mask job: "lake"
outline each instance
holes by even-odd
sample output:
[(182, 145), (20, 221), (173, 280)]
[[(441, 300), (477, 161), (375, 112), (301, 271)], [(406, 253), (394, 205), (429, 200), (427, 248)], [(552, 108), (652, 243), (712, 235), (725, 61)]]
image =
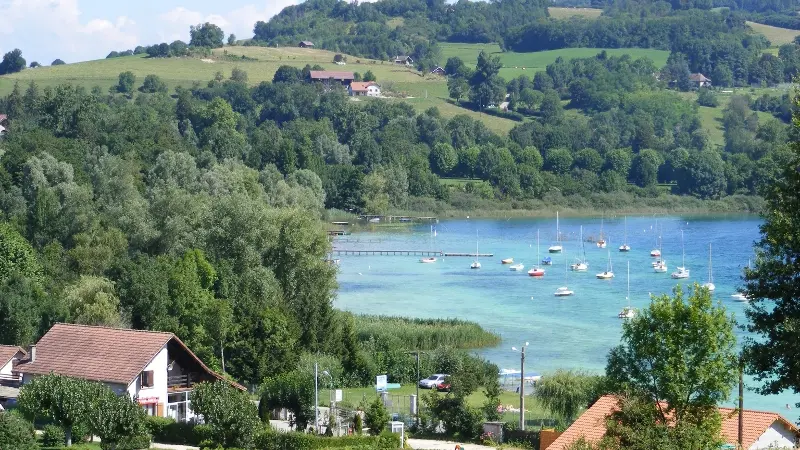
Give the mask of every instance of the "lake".
[[(624, 217), (605, 218), (601, 223), (608, 242), (608, 249), (600, 249), (592, 242), (584, 245), (589, 268), (587, 273), (565, 272), (565, 262), (571, 263), (582, 254), (579, 233), (582, 225), (584, 237), (600, 235), (601, 218), (561, 218), (560, 225), (564, 250), (562, 254), (547, 254), (547, 248), (556, 241), (556, 219), (462, 219), (410, 226), (407, 230), (381, 230), (358, 232), (342, 238), (334, 245), (340, 249), (383, 250), (441, 250), (447, 252), (475, 253), (477, 236), (480, 253), (493, 253), (493, 258), (481, 258), (482, 269), (470, 270), (471, 257), (445, 257), (432, 264), (421, 264), (418, 256), (342, 256), (339, 277), (340, 288), (335, 307), (356, 313), (393, 315), (426, 318), (457, 318), (471, 320), (499, 334), (504, 342), (498, 347), (478, 352), (502, 368), (519, 368), (519, 355), (510, 348), (530, 342), (525, 368), (545, 374), (559, 368), (577, 368), (599, 372), (603, 371), (608, 350), (619, 343), (622, 322), (616, 315), (626, 304), (627, 266), (630, 262), (630, 302), (636, 308), (645, 308), (649, 303), (649, 294), (670, 293), (679, 282), (669, 276), (682, 261), (681, 229), (684, 235), (685, 265), (691, 272), (690, 278), (679, 281), (683, 285), (707, 282), (709, 242), (713, 250), (713, 276), (716, 289), (714, 296), (742, 324), (745, 320), (745, 304), (734, 301), (731, 296), (741, 284), (741, 272), (753, 255), (752, 245), (759, 237), (760, 219), (752, 217), (658, 217), (658, 232), (655, 217), (627, 217), (627, 241), (632, 249), (628, 254), (617, 251), (625, 236)], [(798, 413), (785, 407), (800, 401), (800, 395), (762, 396), (746, 390), (745, 408), (781, 412), (792, 421)], [(552, 256), (553, 262), (543, 279), (537, 279), (527, 276), (527, 269), (537, 262), (537, 229), (540, 233), (541, 257)], [(668, 273), (654, 273), (649, 252), (656, 247), (659, 235), (663, 236), (663, 256), (669, 267)], [(606, 270), (609, 253), (615, 276), (612, 280), (596, 280), (595, 274)], [(526, 266), (525, 271), (513, 272), (499, 260), (511, 257)], [(553, 295), (557, 288), (565, 285), (576, 292), (574, 296), (558, 298)], [(751, 380), (745, 380), (749, 389), (757, 384)], [(746, 332), (737, 330), (740, 339)]]

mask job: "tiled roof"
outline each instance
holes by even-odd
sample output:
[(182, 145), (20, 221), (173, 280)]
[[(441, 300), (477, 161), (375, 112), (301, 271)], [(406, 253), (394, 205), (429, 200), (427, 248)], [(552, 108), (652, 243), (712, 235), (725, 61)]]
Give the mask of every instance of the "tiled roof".
[(15, 346), (0, 345), (0, 367), (4, 366), (13, 358), (20, 352), (24, 355), (27, 353), (19, 347)]
[[(606, 418), (618, 409), (617, 397), (607, 395), (602, 397), (591, 407), (584, 412), (570, 427), (549, 446), (546, 450), (563, 450), (582, 437), (588, 442), (598, 442), (606, 433)], [(743, 415), (743, 448), (750, 448), (776, 421), (781, 423), (789, 430), (797, 434), (798, 429), (779, 414), (745, 409)], [(728, 408), (718, 408), (722, 418), (722, 438), (726, 443), (734, 445), (738, 444), (738, 413), (736, 409)]]
[(5, 122), (3, 121), (7, 120), (7, 115), (5, 114), (0, 114), (0, 122)]
[(368, 87), (376, 85), (376, 83), (372, 82), (354, 82), (350, 84), (352, 91), (362, 91), (366, 92), (368, 89)]
[(313, 46), (314, 45), (313, 42), (309, 41), (301, 41), (300, 44), (309, 46)]
[(689, 77), (690, 81), (697, 82), (703, 82), (712, 81), (703, 75), (704, 74), (698, 73), (691, 73)]
[(56, 324), (44, 335), (36, 345), (35, 362), (24, 362), (17, 367), (18, 372), (30, 374), (47, 374), (52, 372), (57, 374), (90, 380), (124, 384), (129, 385), (166, 344), (175, 337), (170, 333), (65, 324)]
[(326, 80), (332, 78), (336, 80), (354, 80), (354, 72), (330, 71), (310, 71), (310, 75), (311, 79), (316, 80)]

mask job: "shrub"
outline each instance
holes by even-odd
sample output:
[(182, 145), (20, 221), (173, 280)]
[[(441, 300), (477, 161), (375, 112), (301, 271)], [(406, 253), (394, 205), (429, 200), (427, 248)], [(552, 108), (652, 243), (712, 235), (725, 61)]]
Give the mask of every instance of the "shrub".
[(364, 420), (369, 430), (370, 434), (375, 435), (382, 433), (386, 427), (389, 421), (388, 413), (382, 401), (378, 396), (369, 406), (365, 412), (365, 416)]
[(43, 447), (63, 447), (65, 444), (65, 434), (63, 430), (59, 427), (51, 424), (44, 426), (41, 439)]
[(169, 444), (195, 446), (199, 446), (202, 441), (210, 438), (211, 432), (209, 425), (194, 425), (189, 423), (177, 422), (170, 418), (152, 416), (148, 416), (145, 421), (145, 425), (152, 437), (153, 442), (165, 444)]
[[(29, 450), (36, 450), (40, 447), (36, 443), (33, 426), (15, 413), (5, 412), (0, 412), (0, 449)], [(63, 439), (60, 444), (63, 445)]]
[(257, 409), (246, 393), (238, 390), (226, 382), (220, 381), (212, 383), (200, 383), (194, 389), (191, 406), (192, 410), (203, 418), (204, 422), (209, 426), (211, 433), (210, 439), (214, 444), (225, 447), (250, 447), (260, 426)]
[(357, 412), (354, 416), (353, 423), (354, 430), (357, 435), (359, 435), (363, 432), (363, 427), (361, 415)]

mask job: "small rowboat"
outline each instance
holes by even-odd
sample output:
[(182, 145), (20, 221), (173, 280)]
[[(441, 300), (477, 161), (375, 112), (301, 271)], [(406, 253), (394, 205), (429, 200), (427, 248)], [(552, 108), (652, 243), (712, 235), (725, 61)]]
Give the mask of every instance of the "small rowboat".
[(513, 264), (514, 260), (513, 258), (502, 259), (501, 262), (503, 264)]

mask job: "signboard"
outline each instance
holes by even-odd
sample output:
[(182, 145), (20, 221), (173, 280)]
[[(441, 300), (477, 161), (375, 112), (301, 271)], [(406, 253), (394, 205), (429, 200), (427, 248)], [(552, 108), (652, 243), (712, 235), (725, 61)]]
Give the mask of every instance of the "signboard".
[(333, 402), (342, 402), (343, 397), (341, 389), (338, 389), (330, 391), (330, 401)]
[(387, 389), (387, 375), (378, 375), (376, 378), (376, 390), (379, 391), (386, 391)]
[(142, 405), (158, 404), (159, 402), (159, 397), (140, 397), (138, 400), (139, 404)]

